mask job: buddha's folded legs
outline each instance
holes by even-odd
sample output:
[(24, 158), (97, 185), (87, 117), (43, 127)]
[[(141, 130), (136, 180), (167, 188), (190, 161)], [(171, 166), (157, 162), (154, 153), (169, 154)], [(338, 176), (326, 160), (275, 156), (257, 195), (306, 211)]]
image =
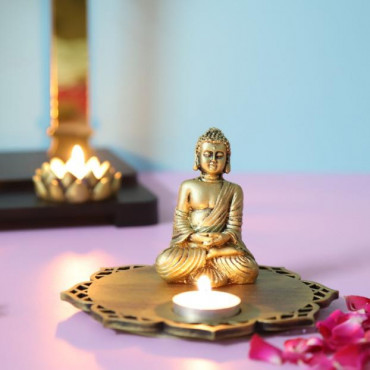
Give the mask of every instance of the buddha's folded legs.
[(166, 281), (175, 283), (177, 282), (181, 283), (188, 282), (190, 275), (196, 272), (204, 267), (206, 263), (206, 252), (203, 248), (175, 247), (166, 248), (157, 258), (156, 263), (156, 269), (159, 275)]
[(237, 284), (241, 284), (254, 283), (258, 275), (259, 269), (257, 264), (253, 258), (243, 255), (245, 256), (240, 256), (218, 257), (213, 259), (213, 263), (216, 269), (226, 275), (230, 283)]
[(213, 287), (223, 286), (228, 283), (239, 284), (253, 283), (256, 279), (258, 275), (258, 266), (254, 259), (245, 255), (241, 256), (223, 256), (206, 260), (206, 251), (201, 248), (179, 247), (170, 247), (162, 252), (158, 257), (156, 261), (156, 270), (161, 277), (168, 282), (175, 283), (187, 283), (194, 284), (202, 274), (208, 276)]

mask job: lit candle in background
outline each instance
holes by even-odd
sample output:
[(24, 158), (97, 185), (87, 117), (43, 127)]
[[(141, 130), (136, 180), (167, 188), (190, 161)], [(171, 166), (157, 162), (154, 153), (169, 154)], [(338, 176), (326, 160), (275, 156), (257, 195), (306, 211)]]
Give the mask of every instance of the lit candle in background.
[(66, 162), (56, 157), (52, 158), (50, 162), (46, 162), (37, 170), (33, 179), (35, 186), (36, 193), (41, 199), (59, 202), (81, 203), (88, 201), (98, 201), (106, 199), (116, 194), (119, 190), (121, 186), (122, 174), (114, 169), (107, 160), (101, 163), (98, 158), (94, 156), (85, 161), (85, 154), (81, 146), (75, 145), (69, 158)]
[(91, 172), (93, 173), (96, 179), (101, 179), (105, 174), (109, 168), (109, 162), (106, 161), (101, 164), (97, 157), (93, 156), (85, 163), (85, 157), (84, 153), (82, 149), (79, 145), (75, 145), (72, 150), (72, 154), (66, 163), (58, 158), (52, 158), (50, 164), (50, 168), (59, 179), (62, 179), (66, 174), (68, 172), (80, 180), (87, 176)]
[(191, 291), (178, 294), (173, 297), (173, 309), (176, 314), (181, 316), (192, 322), (200, 322), (224, 319), (235, 315), (240, 312), (240, 305), (241, 301), (239, 297), (229, 293), (218, 291), (212, 291), (210, 282), (207, 276), (201, 276), (198, 281), (198, 291)]

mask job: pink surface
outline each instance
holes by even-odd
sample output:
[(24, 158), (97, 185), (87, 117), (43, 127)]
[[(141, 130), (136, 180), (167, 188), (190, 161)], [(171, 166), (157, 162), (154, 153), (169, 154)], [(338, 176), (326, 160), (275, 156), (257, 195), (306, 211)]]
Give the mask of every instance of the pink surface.
[[(171, 219), (180, 182), (194, 174), (157, 174), (141, 174), (141, 181), (158, 194), (160, 201), (160, 225), (130, 228), (96, 227), (7, 232), (0, 233), (0, 288), (0, 368), (5, 369), (175, 369), (183, 370), (240, 369), (277, 368), (263, 363), (247, 360), (250, 339), (246, 338), (216, 343), (200, 342), (168, 337), (154, 338), (115, 333), (59, 298), (59, 293), (78, 282), (88, 280), (90, 275), (101, 267), (131, 264), (152, 264), (160, 251), (168, 246), (172, 227)], [(232, 175), (227, 178), (242, 185), (245, 195), (244, 239), (260, 264), (283, 266), (301, 274), (303, 279), (317, 281), (340, 291), (341, 296), (351, 294), (370, 296), (370, 175), (277, 175)], [(280, 345), (289, 337), (303, 334), (299, 332), (268, 335), (272, 343)], [(322, 318), (336, 308), (346, 308), (342, 298), (320, 313)]]

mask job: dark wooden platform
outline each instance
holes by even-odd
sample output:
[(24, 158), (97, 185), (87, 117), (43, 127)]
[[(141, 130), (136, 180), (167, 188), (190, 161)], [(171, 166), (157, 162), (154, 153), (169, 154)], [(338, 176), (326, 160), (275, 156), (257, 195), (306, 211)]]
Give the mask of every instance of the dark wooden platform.
[(155, 195), (138, 183), (136, 171), (126, 163), (107, 150), (96, 150), (100, 161), (109, 160), (116, 170), (120, 171), (123, 176), (122, 186), (116, 198), (110, 199), (105, 201), (80, 204), (61, 204), (42, 201), (36, 197), (33, 187), (32, 177), (36, 168), (40, 167), (43, 162), (48, 160), (45, 152), (16, 152), (0, 153), (0, 230), (21, 229), (74, 226), (112, 224), (119, 227), (124, 226), (150, 225), (156, 223), (158, 219), (157, 212), (157, 199)]

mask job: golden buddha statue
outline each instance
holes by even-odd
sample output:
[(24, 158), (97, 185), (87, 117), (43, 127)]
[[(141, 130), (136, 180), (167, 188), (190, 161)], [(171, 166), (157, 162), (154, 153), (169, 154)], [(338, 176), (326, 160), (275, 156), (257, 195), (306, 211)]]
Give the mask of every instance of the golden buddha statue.
[(156, 270), (163, 279), (170, 283), (177, 283), (194, 284), (201, 275), (207, 275), (214, 288), (228, 284), (239, 284), (254, 283), (258, 275), (258, 266), (253, 256), (246, 247), (241, 238), (241, 234), (243, 203), (243, 192), (240, 186), (229, 182), (223, 179), (223, 173), (230, 173), (230, 143), (221, 131), (216, 128), (211, 128), (199, 138), (196, 145), (194, 170), (201, 170), (201, 177), (184, 181), (181, 185), (179, 192), (177, 207), (175, 211), (172, 241), (170, 246), (157, 257), (156, 264)]

